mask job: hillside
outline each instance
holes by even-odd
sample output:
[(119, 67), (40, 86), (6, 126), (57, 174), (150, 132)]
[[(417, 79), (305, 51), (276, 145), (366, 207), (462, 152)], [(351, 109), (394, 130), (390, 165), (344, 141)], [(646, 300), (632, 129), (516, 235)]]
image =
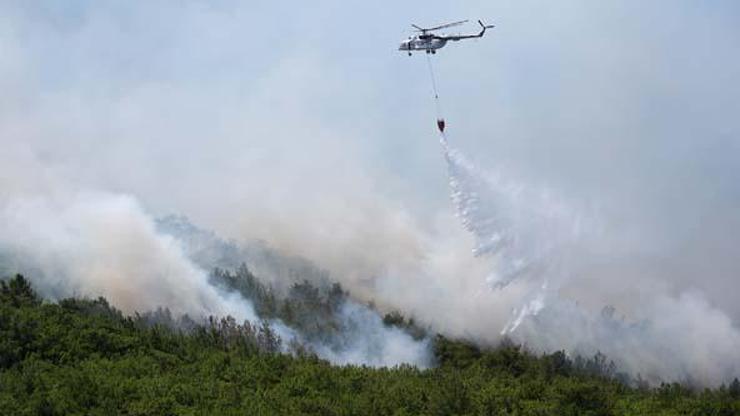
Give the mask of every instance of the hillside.
[(27, 279), (18, 276), (2, 282), (0, 296), (0, 408), (3, 414), (22, 415), (119, 414), (142, 415), (179, 414), (314, 414), (318, 415), (451, 414), (520, 414), (524, 415), (607, 414), (664, 414), (731, 415), (740, 413), (740, 383), (736, 380), (728, 387), (697, 392), (673, 383), (653, 389), (627, 386), (613, 378), (613, 371), (603, 357), (571, 360), (561, 352), (537, 357), (509, 343), (485, 351), (471, 344), (435, 336), (433, 345), (436, 366), (423, 370), (408, 366), (381, 369), (362, 366), (334, 366), (294, 344), (292, 354), (281, 353), (281, 342), (267, 323), (253, 325), (228, 319), (211, 318), (208, 322), (177, 326), (154, 324), (144, 316), (125, 317), (104, 299), (67, 299), (54, 303), (38, 298)]

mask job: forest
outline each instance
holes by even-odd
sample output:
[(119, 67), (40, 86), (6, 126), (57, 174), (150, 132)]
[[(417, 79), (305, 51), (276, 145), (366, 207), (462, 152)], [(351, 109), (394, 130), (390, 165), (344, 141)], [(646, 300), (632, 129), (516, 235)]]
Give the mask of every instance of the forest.
[[(40, 298), (29, 279), (17, 274), (0, 282), (0, 415), (144, 415), (229, 414), (385, 415), (740, 415), (740, 383), (737, 379), (716, 389), (704, 389), (673, 383), (652, 387), (627, 379), (601, 354), (585, 359), (560, 352), (536, 355), (510, 342), (484, 349), (473, 342), (429, 334), (398, 312), (385, 315), (384, 324), (400, 326), (420, 337), (431, 337), (435, 364), (429, 370), (403, 365), (387, 369), (353, 365), (337, 366), (319, 358), (307, 347), (281, 340), (267, 321), (240, 323), (229, 317), (212, 317), (202, 322), (187, 318), (173, 318), (165, 309), (149, 314), (124, 315), (104, 299), (69, 298), (54, 302)], [(265, 315), (288, 316), (294, 325), (310, 328), (317, 337), (332, 331), (331, 311), (347, 294), (338, 284), (323, 290), (307, 282), (295, 284), (289, 296), (279, 300), (244, 268), (232, 272), (216, 270), (213, 279), (241, 288)]]

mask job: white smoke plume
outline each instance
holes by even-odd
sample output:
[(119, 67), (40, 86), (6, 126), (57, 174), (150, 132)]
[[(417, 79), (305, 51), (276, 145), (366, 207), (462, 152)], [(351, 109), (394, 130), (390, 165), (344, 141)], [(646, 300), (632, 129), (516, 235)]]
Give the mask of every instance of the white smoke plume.
[[(330, 0), (286, 8), (280, 2), (186, 1), (178, 2), (36, 2), (0, 1), (0, 226), (3, 272), (13, 273), (16, 265), (44, 271), (48, 293), (104, 295), (130, 309), (167, 302), (172, 309), (212, 312), (228, 307), (225, 296), (204, 286), (205, 273), (173, 240), (158, 233), (151, 218), (176, 211), (224, 237), (247, 245), (260, 240), (289, 258), (306, 258), (364, 301), (373, 300), (380, 309), (396, 309), (445, 334), (496, 344), (505, 328), (521, 341), (542, 349), (603, 350), (629, 370), (680, 379), (690, 372), (714, 384), (726, 381), (736, 349), (734, 330), (740, 321), (738, 285), (739, 118), (737, 4), (730, 2), (597, 2), (574, 0), (555, 3), (527, 0), (451, 2), (433, 0), (423, 9), (404, 3), (381, 9), (373, 3)], [(480, 236), (461, 228), (449, 203), (444, 163), (429, 136), (431, 104), (423, 101), (428, 85), (423, 62), (394, 52), (402, 26), (446, 21), (450, 16), (490, 18), (498, 27), (485, 41), (451, 45), (437, 55), (438, 77), (456, 147), (475, 153), (477, 165), (497, 167), (498, 176), (459, 164), (456, 202), (468, 211), (468, 229), (477, 222)], [(652, 321), (651, 336), (622, 335), (633, 330), (601, 331), (601, 308), (614, 305), (619, 328)], [(270, 281), (279, 287), (285, 264), (255, 254)], [(690, 342), (668, 346), (656, 334)], [(498, 214), (508, 216), (497, 240)]]
[(237, 296), (221, 293), (208, 283), (206, 273), (186, 258), (178, 242), (173, 238), (157, 233), (154, 222), (143, 210), (134, 197), (101, 192), (75, 192), (51, 198), (46, 195), (27, 196), (4, 201), (0, 206), (0, 248), (6, 268), (25, 273), (32, 278), (42, 295), (58, 298), (76, 295), (93, 297), (104, 296), (114, 305), (128, 313), (151, 311), (159, 307), (167, 307), (177, 315), (188, 314), (197, 318), (212, 315), (231, 315), (240, 320), (255, 320), (256, 316), (250, 304)]
[[(295, 340), (321, 357), (339, 365), (349, 364), (388, 367), (407, 363), (422, 368), (429, 367), (433, 361), (429, 338), (416, 339), (407, 332), (393, 326), (385, 325), (379, 312), (351, 298), (345, 298), (341, 303), (335, 317), (338, 326), (337, 331), (325, 339), (317, 340), (287, 326), (279, 319), (271, 320), (272, 326), (283, 340), (283, 346), (288, 352), (291, 340)], [(200, 229), (183, 216), (168, 216), (157, 220), (157, 228), (162, 234), (174, 237), (181, 244), (184, 251), (195, 263), (206, 269), (221, 268), (234, 270), (246, 261), (249, 268), (262, 282), (286, 296), (291, 284), (307, 281), (318, 287), (332, 284), (332, 276), (306, 259), (284, 255), (262, 242), (249, 242), (245, 244), (224, 240), (213, 232)]]
[(349, 301), (343, 304), (340, 311), (341, 321), (341, 328), (337, 339), (330, 343), (309, 343), (309, 345), (318, 355), (338, 364), (368, 365), (375, 367), (390, 367), (402, 364), (414, 365), (420, 368), (426, 368), (430, 366), (433, 360), (429, 339), (416, 340), (407, 333), (398, 328), (385, 326), (377, 312), (355, 302)]
[[(127, 313), (148, 312), (165, 306), (176, 316), (187, 314), (197, 320), (208, 316), (233, 316), (239, 321), (257, 322), (259, 318), (250, 303), (235, 292), (225, 292), (208, 283), (208, 273), (189, 258), (186, 253), (193, 253), (193, 242), (203, 242), (195, 238), (180, 240), (159, 231), (154, 221), (131, 196), (95, 192), (77, 192), (55, 198), (39, 195), (5, 201), (0, 208), (0, 257), (4, 269), (26, 273), (43, 296), (53, 298), (74, 296), (105, 297), (116, 307)], [(295, 339), (306, 345), (319, 356), (334, 363), (379, 366), (406, 364), (428, 367), (432, 361), (427, 340), (417, 341), (402, 330), (384, 325), (378, 312), (347, 299), (338, 313), (341, 327), (335, 337), (324, 342), (311, 340), (277, 320), (271, 322), (273, 329), (281, 336), (284, 349)], [(229, 246), (213, 235), (201, 248), (209, 249), (212, 256), (227, 256)]]

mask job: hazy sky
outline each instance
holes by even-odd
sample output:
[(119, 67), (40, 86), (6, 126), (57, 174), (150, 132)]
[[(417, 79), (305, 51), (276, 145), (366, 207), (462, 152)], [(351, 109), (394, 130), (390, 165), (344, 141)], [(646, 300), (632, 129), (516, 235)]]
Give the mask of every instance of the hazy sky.
[[(732, 1), (608, 1), (439, 1), (379, 3), (347, 1), (284, 2), (264, 1), (136, 1), (4, 1), (0, 5), (0, 197), (9, 198), (17, 192), (51, 192), (60, 180), (67, 186), (132, 194), (153, 214), (179, 212), (232, 238), (272, 238), (277, 246), (320, 241), (335, 251), (351, 243), (369, 244), (362, 249), (394, 252), (405, 247), (405, 227), (433, 228), (439, 216), (452, 216), (443, 160), (436, 141), (429, 79), (424, 56), (408, 57), (396, 50), (412, 23), (430, 25), (452, 20), (481, 18), (498, 26), (482, 40), (449, 45), (434, 58), (451, 142), (483, 164), (527, 183), (543, 186), (595, 210), (612, 229), (621, 230), (619, 256), (625, 256), (637, 275), (654, 275), (679, 288), (698, 287), (738, 321), (740, 305), (735, 299), (740, 275), (740, 83), (740, 5)], [(459, 29), (477, 31), (473, 24)]]

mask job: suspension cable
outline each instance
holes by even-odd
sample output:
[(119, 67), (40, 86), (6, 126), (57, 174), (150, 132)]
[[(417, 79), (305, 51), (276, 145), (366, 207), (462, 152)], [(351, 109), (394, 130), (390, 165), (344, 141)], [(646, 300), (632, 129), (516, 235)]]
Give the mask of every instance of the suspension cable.
[(430, 54), (427, 54), (427, 62), (434, 94), (435, 106), (436, 113), (437, 119), (437, 126), (440, 131), (440, 133), (444, 134), (445, 124), (445, 120), (443, 116), (441, 104), (439, 97), (437, 84), (435, 75), (432, 63)]

